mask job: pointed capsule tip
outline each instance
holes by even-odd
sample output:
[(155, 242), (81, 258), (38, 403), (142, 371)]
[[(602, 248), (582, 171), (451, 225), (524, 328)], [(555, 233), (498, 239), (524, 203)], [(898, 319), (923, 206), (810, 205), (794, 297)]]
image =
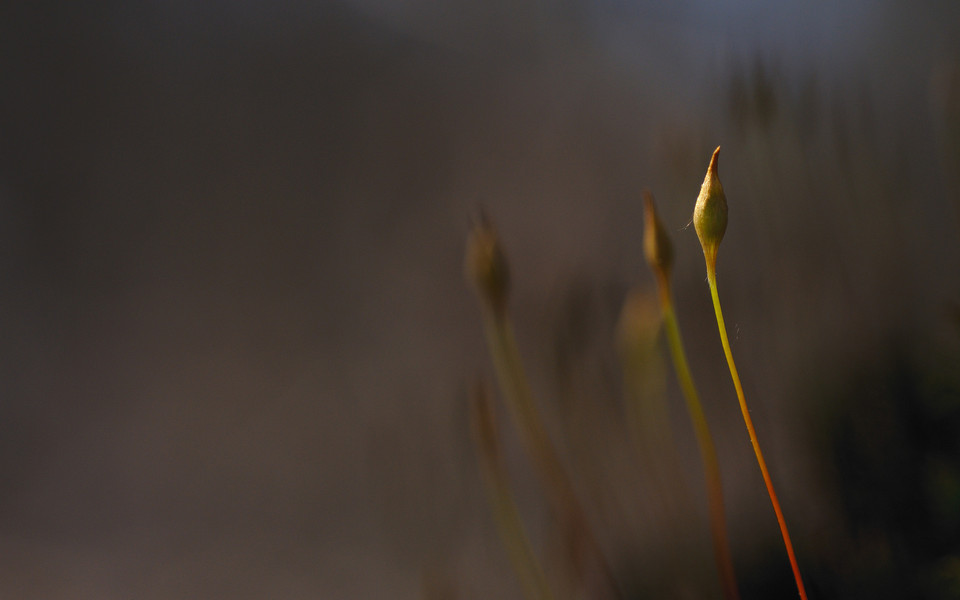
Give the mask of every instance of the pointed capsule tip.
[(720, 150), (720, 145), (715, 150), (712, 156), (709, 166), (708, 170), (712, 175), (717, 176), (718, 172), (718, 157)]
[(669, 276), (673, 260), (673, 249), (668, 233), (657, 212), (653, 196), (650, 192), (645, 190), (643, 194), (644, 200), (644, 253), (648, 263), (656, 275), (663, 281), (664, 285), (668, 285)]
[(644, 189), (642, 192), (642, 195), (644, 203), (645, 212), (649, 213), (655, 211), (654, 199), (652, 193), (648, 190)]

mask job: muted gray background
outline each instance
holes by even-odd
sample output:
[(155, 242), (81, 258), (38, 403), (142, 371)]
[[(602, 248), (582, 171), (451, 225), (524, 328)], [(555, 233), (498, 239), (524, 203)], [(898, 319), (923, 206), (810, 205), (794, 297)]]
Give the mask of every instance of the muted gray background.
[[(816, 549), (842, 528), (809, 425), (824, 407), (812, 388), (905, 330), (934, 347), (958, 342), (950, 316), (960, 298), (960, 141), (960, 16), (954, 3), (684, 2), (437, 3), (433, 2), (190, 2), (6, 3), (0, 10), (0, 596), (11, 598), (414, 598), (445, 581), (467, 598), (520, 597), (483, 500), (466, 426), (466, 391), (475, 374), (488, 372), (477, 306), (460, 272), (469, 215), (482, 205), (498, 225), (514, 271), (513, 307), (524, 355), (558, 439), (563, 437), (560, 381), (601, 408), (586, 429), (596, 457), (571, 440), (566, 445), (612, 554), (627, 537), (639, 549), (664, 545), (649, 498), (615, 422), (619, 393), (612, 328), (627, 288), (653, 285), (641, 257), (641, 189), (652, 189), (675, 240), (678, 312), (720, 451), (735, 553), (747, 565), (777, 533), (722, 361), (695, 233), (686, 227), (711, 151), (721, 144), (720, 173), (730, 204), (730, 224), (720, 254), (721, 295), (747, 394), (799, 547)], [(550, 525), (525, 461), (503, 422), (520, 501), (537, 545), (548, 545)], [(697, 453), (675, 389), (670, 398), (689, 487), (702, 506)]]

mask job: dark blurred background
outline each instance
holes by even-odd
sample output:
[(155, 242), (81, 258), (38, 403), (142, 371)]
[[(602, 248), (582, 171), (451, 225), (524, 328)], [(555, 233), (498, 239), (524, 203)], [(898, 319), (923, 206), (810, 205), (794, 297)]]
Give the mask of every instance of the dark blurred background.
[[(793, 597), (792, 579), (718, 345), (698, 241), (687, 224), (711, 153), (717, 145), (731, 216), (719, 263), (720, 292), (747, 395), (813, 598), (958, 598), (960, 593), (960, 16), (956, 2), (598, 2), (254, 1), (7, 2), (0, 9), (0, 596), (7, 598), (518, 598), (521, 592), (492, 526), (467, 429), (467, 389), (476, 373), (489, 373), (478, 307), (461, 273), (469, 216), (482, 205), (500, 230), (514, 273), (513, 314), (534, 387), (622, 579), (646, 590), (650, 553), (679, 554), (680, 580), (665, 597), (712, 597), (705, 501), (696, 446), (675, 385), (667, 389), (679, 451), (703, 536), (689, 554), (659, 522), (655, 490), (645, 486), (618, 419), (621, 393), (612, 333), (626, 290), (654, 284), (642, 260), (640, 191), (651, 189), (675, 241), (677, 311), (720, 454), (734, 554), (744, 598)], [(520, 505), (536, 547), (549, 549), (552, 524), (512, 428), (503, 418), (503, 432)]]

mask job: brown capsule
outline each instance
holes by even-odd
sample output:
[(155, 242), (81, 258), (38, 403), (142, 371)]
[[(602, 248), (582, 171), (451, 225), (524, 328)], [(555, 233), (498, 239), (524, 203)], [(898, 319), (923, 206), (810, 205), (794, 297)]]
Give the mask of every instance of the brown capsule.
[(484, 306), (497, 314), (505, 313), (510, 281), (508, 265), (495, 230), (486, 215), (481, 214), (476, 221), (468, 238), (466, 251), (465, 270), (468, 279), (474, 287)]
[(673, 248), (666, 229), (659, 217), (652, 194), (648, 191), (644, 191), (644, 251), (647, 262), (660, 279), (662, 284), (668, 282), (673, 262)]
[(717, 147), (713, 154), (695, 206), (693, 221), (697, 234), (708, 262), (715, 264), (717, 251), (727, 226), (727, 203), (723, 189), (718, 176), (718, 155), (721, 147)]

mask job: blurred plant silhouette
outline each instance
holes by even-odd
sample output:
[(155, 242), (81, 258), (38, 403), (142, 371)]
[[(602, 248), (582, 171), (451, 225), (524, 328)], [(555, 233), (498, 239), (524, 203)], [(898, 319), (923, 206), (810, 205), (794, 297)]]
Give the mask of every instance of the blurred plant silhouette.
[[(690, 213), (709, 153), (722, 142), (730, 220), (717, 269), (731, 348), (811, 599), (958, 598), (955, 412), (960, 330), (960, 27), (953, 2), (561, 2), (205, 1), (63, 3), (40, 0), (0, 3), (0, 560), (0, 597), (44, 600), (209, 597), (505, 599), (565, 592), (686, 600), (722, 597), (705, 459), (661, 330), (656, 278), (643, 264), (641, 189), (651, 189), (674, 248), (673, 307), (715, 450), (736, 585), (743, 599), (796, 597), (796, 587), (721, 353)], [(476, 368), (489, 362), (470, 289), (462, 284), (464, 217), (480, 203), (492, 215), (511, 262), (509, 328), (499, 316), (493, 328), (514, 393), (535, 398), (536, 415), (522, 428), (492, 369), (486, 378), (497, 444), (481, 449), (468, 432)]]
[[(805, 531), (798, 551), (807, 567), (812, 598), (951, 598), (960, 588), (960, 418), (960, 390), (955, 377), (943, 377), (960, 366), (957, 350), (931, 361), (936, 343), (915, 335), (889, 342), (881, 338), (876, 349), (839, 368), (828, 363), (819, 366), (821, 389), (803, 391), (817, 399), (806, 409), (822, 462), (818, 481), (839, 504), (829, 511), (839, 518), (840, 530), (814, 536)], [(878, 174), (860, 162), (870, 155), (880, 162), (889, 159), (875, 147), (850, 147), (850, 143), (873, 144), (878, 138), (868, 98), (862, 98), (860, 133), (850, 139), (846, 118), (834, 120), (824, 141), (815, 139), (818, 114), (816, 83), (811, 80), (794, 101), (787, 101), (777, 75), (769, 75), (759, 62), (749, 83), (735, 75), (730, 86), (731, 121), (748, 143), (765, 145), (755, 185), (772, 185), (777, 178), (813, 185), (809, 146), (831, 145), (843, 174), (817, 185), (832, 191), (801, 201), (796, 190), (781, 190), (782, 219), (797, 218), (790, 226), (771, 217), (774, 227), (796, 228), (795, 234), (814, 234), (819, 244), (791, 257), (815, 261), (834, 256), (843, 267), (844, 235), (801, 223), (832, 208), (831, 194), (847, 194), (853, 206), (866, 211), (868, 225), (901, 240), (904, 232), (885, 220), (871, 222), (869, 203), (889, 203), (904, 186), (902, 171), (879, 174), (880, 181), (859, 182), (856, 173)], [(669, 470), (678, 466), (663, 402), (662, 364), (656, 346), (660, 321), (644, 293), (635, 291), (626, 300), (619, 326), (628, 422), (643, 452), (638, 455), (656, 487), (643, 492), (668, 499), (666, 505), (688, 507), (683, 486), (672, 485)], [(807, 597), (794, 552), (754, 431), (733, 362), (716, 292), (716, 253), (726, 226), (727, 206), (718, 182), (716, 194), (707, 189), (712, 176), (716, 180), (715, 151), (701, 195), (721, 197), (722, 215), (698, 204), (694, 219), (703, 247), (721, 337), (743, 413), (781, 528), (799, 596)], [(617, 572), (628, 595), (639, 597), (710, 597), (713, 588), (698, 578), (696, 560), (687, 571), (681, 566), (645, 568), (642, 560)], [(579, 302), (571, 315), (571, 336), (558, 337), (558, 395), (569, 396), (568, 387), (576, 387), (574, 372), (590, 361), (584, 357), (591, 340), (591, 305)], [(742, 590), (746, 598), (789, 593), (789, 569), (774, 565), (770, 557), (757, 555), (746, 564)], [(648, 218), (645, 237), (646, 251), (667, 299), (672, 258), (662, 226), (652, 227)], [(755, 138), (751, 131), (763, 132), (779, 126), (784, 112), (797, 127), (774, 138)], [(717, 559), (727, 597), (736, 597), (736, 587)], [(578, 493), (603, 498), (604, 494), (588, 488), (610, 482), (594, 478)], [(501, 301), (486, 300), (486, 314), (503, 314)], [(567, 434), (591, 419), (582, 415), (566, 425)], [(911, 254), (896, 257), (892, 269), (906, 269)], [(937, 319), (945, 328), (955, 316), (945, 309)], [(472, 278), (483, 296), (484, 279), (474, 267)], [(788, 149), (793, 160), (780, 164), (775, 157)], [(885, 246), (872, 249), (889, 259), (892, 249)], [(827, 381), (837, 376), (846, 380), (839, 389)], [(837, 226), (834, 219), (820, 219), (812, 223)], [(667, 519), (679, 532), (682, 528), (676, 519)], [(668, 299), (664, 314), (673, 314)], [(956, 300), (943, 299), (945, 308)]]

